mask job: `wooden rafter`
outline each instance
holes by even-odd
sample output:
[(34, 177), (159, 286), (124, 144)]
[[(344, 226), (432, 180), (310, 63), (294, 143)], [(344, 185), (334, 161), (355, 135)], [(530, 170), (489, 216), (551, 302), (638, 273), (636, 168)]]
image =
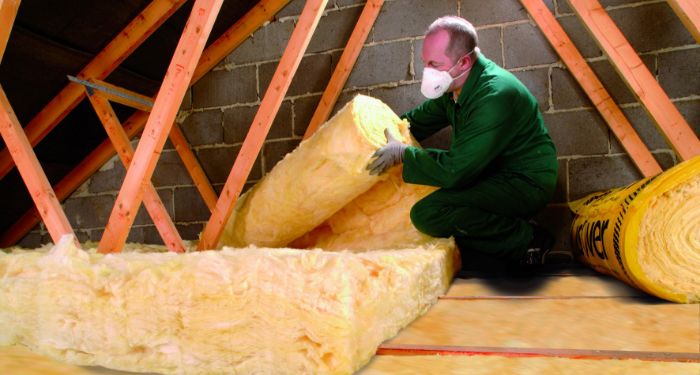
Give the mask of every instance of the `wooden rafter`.
[[(95, 93), (91, 95), (88, 92), (88, 97), (112, 143), (113, 143), (126, 170), (128, 170), (134, 155), (134, 151), (129, 139), (107, 98), (102, 96), (102, 93)], [(185, 248), (184, 244), (177, 230), (159, 196), (157, 191), (150, 180), (145, 184), (144, 197), (144, 205), (168, 249), (175, 252), (184, 252)]]
[(317, 26), (328, 0), (307, 0), (302, 12), (265, 94), (244, 142), (228, 177), (216, 206), (202, 234), (198, 248), (202, 250), (214, 248), (217, 244), (223, 228), (231, 213), (245, 183), (289, 87), (311, 38)]
[(700, 154), (700, 141), (688, 124), (674, 105), (613, 21), (597, 0), (569, 0), (571, 6), (611, 61), (613, 65), (653, 119), (664, 136), (683, 161)]
[(308, 138), (328, 119), (353, 68), (355, 63), (380, 11), (385, 0), (368, 0), (343, 52), (331, 78), (323, 94), (304, 135), (304, 139)]
[(173, 123), (169, 134), (169, 138), (189, 174), (192, 179), (202, 198), (210, 211), (214, 211), (218, 197), (198, 160), (192, 151), (188, 142), (185, 136), (177, 123)]
[[(169, 138), (199, 192), (210, 211), (214, 209), (217, 200), (217, 196), (201, 165), (192, 151), (188, 142), (177, 123), (173, 123), (169, 136)], [(110, 101), (113, 101), (134, 108), (144, 111), (150, 112), (153, 106), (153, 100), (147, 96), (101, 81), (92, 79), (87, 81), (82, 81), (86, 86), (88, 90), (98, 90), (101, 96)]]
[(217, 15), (224, 0), (197, 0), (179, 41), (147, 122), (143, 134), (126, 175), (98, 247), (99, 252), (108, 253), (121, 251), (142, 200), (144, 191), (143, 182), (151, 179), (161, 152), (193, 74), (195, 68), (201, 56)]
[(667, 0), (669, 4), (679, 17), (685, 26), (695, 38), (696, 42), (700, 44), (700, 1), (696, 0)]
[(36, 206), (54, 243), (58, 242), (63, 235), (74, 234), (73, 230), (37, 158), (5, 94), (0, 85), (0, 134), (3, 139)]
[(561, 58), (569, 70), (584, 90), (605, 120), (616, 137), (628, 153), (637, 167), (644, 176), (651, 176), (660, 173), (662, 169), (618, 106), (614, 101), (561, 26), (551, 13), (542, 0), (520, 0)]
[[(192, 79), (190, 85), (196, 82), (240, 45), (256, 30), (267, 22), (284, 7), (288, 4), (290, 0), (261, 0), (258, 4), (236, 22), (220, 37), (204, 51)], [(88, 155), (53, 188), (59, 200), (64, 200), (102, 166), (114, 156), (115, 150), (110, 140), (105, 140)], [(35, 208), (31, 208), (4, 233), (0, 237), (0, 247), (7, 247), (16, 243), (30, 231), (42, 219)], [(130, 138), (141, 132), (148, 118), (148, 112), (138, 111), (123, 123), (125, 131)]]
[[(90, 78), (99, 79), (104, 79), (144, 41), (149, 36), (187, 0), (154, 0), (130, 23), (89, 63), (83, 68), (78, 77), (84, 79)], [(25, 126), (24, 130), (31, 145), (34, 146), (38, 143), (74, 108), (80, 103), (85, 96), (82, 86), (71, 82), (65, 87)], [(0, 152), (0, 180), (13, 168), (13, 162), (6, 148)]]
[(0, 63), (2, 60), (13, 25), (20, 4), (20, 0), (0, 0)]

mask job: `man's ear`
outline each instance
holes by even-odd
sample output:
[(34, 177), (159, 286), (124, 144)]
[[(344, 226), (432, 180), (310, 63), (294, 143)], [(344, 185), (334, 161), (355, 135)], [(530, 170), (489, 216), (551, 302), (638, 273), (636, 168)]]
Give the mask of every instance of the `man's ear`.
[(471, 68), (474, 63), (474, 59), (471, 57), (475, 54), (472, 53), (472, 54), (465, 55), (460, 58), (460, 64), (462, 68)]

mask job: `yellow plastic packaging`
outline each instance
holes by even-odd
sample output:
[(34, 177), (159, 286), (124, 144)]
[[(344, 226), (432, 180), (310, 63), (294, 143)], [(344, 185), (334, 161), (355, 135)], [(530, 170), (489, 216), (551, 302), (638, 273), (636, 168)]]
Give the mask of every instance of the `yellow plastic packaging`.
[(569, 204), (575, 216), (572, 226), (572, 242), (580, 260), (600, 272), (611, 275), (643, 291), (670, 301), (685, 303), (700, 302), (700, 157), (695, 157), (656, 176), (643, 179), (627, 186), (593, 194)]

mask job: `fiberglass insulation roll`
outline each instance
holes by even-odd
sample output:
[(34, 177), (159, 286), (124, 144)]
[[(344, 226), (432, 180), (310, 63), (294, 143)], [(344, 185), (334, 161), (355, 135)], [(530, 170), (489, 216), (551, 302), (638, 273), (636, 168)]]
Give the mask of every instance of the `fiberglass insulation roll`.
[(387, 174), (389, 178), (376, 184), (369, 190), (348, 204), (318, 227), (291, 243), (289, 247), (300, 248), (321, 248), (325, 250), (342, 250), (347, 249), (356, 250), (387, 249), (419, 246), (433, 239), (418, 231), (413, 225), (410, 219), (410, 210), (416, 202), (437, 189), (430, 186), (405, 183), (402, 178), (402, 168), (391, 168)]
[(688, 303), (700, 302), (700, 156), (675, 166), (656, 176), (644, 179), (625, 187), (594, 194), (572, 203), (571, 208), (576, 215), (572, 228), (573, 242), (580, 252), (580, 259), (600, 272), (610, 274), (627, 283), (649, 293), (671, 301)]
[(419, 248), (355, 253), (263, 248), (196, 252), (180, 254), (163, 252), (136, 252), (127, 249), (122, 253), (105, 255), (75, 248), (71, 236), (66, 236), (52, 249), (0, 253), (0, 346), (22, 344), (41, 354), (77, 365), (96, 365), (128, 371), (190, 374), (209, 373), (347, 374), (367, 363), (379, 345), (428, 309), (447, 289), (455, 271), (456, 250), (452, 240), (436, 240)]
[(374, 152), (387, 142), (383, 130), (388, 129), (397, 139), (407, 142), (410, 138), (407, 122), (402, 120), (385, 104), (379, 100), (359, 94), (327, 122), (311, 137), (304, 141), (281, 161), (256, 185), (240, 197), (223, 233), (219, 245), (240, 246), (254, 245), (272, 247), (284, 246), (318, 226), (347, 204), (387, 176), (371, 176), (366, 169)]

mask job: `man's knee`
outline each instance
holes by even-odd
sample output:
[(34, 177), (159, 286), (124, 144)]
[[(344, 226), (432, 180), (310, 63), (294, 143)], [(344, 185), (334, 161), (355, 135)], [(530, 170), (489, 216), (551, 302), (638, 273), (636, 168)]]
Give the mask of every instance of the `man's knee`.
[(444, 231), (442, 227), (443, 225), (437, 217), (436, 212), (439, 208), (432, 204), (427, 199), (423, 199), (414, 204), (410, 212), (410, 217), (413, 224), (420, 232), (435, 237), (442, 237), (441, 235)]
[(438, 199), (438, 197), (430, 195), (416, 203), (412, 208), (410, 214), (411, 220), (414, 226), (422, 233), (435, 237), (463, 236), (478, 231), (483, 224), (482, 222), (484, 213), (479, 209), (471, 205), (442, 199)]
[(419, 231), (433, 237), (448, 237), (454, 235), (454, 219), (456, 207), (432, 198), (436, 197), (429, 196), (415, 203), (410, 212), (410, 217), (413, 224)]

